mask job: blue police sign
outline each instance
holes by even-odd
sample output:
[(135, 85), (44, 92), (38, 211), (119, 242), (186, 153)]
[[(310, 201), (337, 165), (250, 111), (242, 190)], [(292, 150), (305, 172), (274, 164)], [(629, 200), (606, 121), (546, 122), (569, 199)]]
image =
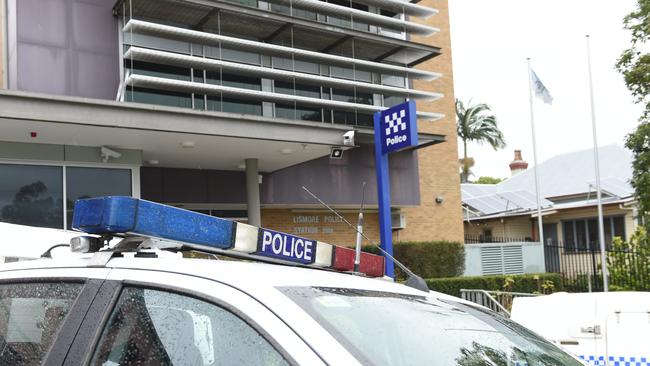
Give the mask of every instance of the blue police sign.
[(269, 257), (307, 264), (312, 264), (315, 259), (317, 243), (315, 241), (271, 230), (260, 228), (258, 234), (258, 249), (257, 254), (263, 255)]
[[(390, 199), (390, 182), (389, 177), (388, 154), (409, 147), (414, 147), (418, 145), (416, 110), (415, 101), (408, 101), (382, 111), (375, 112), (374, 117), (375, 145), (375, 153), (380, 231), (381, 246), (383, 250), (392, 255), (392, 233)], [(387, 259), (385, 271), (386, 276), (393, 277), (394, 273), (394, 266), (392, 261)]]
[(388, 153), (409, 147), (418, 145), (415, 101), (407, 101), (407, 102), (394, 106), (381, 112), (377, 112), (379, 121), (379, 126), (381, 141), (382, 153)]

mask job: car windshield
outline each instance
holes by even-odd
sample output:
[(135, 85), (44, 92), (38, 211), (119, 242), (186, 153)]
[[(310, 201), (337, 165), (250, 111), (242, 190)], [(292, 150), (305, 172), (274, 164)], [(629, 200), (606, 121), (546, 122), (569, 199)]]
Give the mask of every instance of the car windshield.
[(416, 296), (364, 290), (316, 287), (281, 287), (281, 291), (314, 318), (364, 365), (438, 365), (481, 366), (485, 365), (542, 366), (580, 366), (579, 362), (550, 343), (513, 322), (475, 306), (471, 306), (457, 302), (436, 299), (430, 296)]

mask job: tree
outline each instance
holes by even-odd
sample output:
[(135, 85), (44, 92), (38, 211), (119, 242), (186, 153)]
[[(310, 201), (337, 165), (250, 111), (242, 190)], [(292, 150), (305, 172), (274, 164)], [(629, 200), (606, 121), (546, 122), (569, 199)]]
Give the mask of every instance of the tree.
[(487, 143), (496, 150), (505, 147), (505, 141), (502, 133), (497, 126), (497, 120), (495, 116), (489, 113), (491, 111), (489, 106), (483, 103), (474, 105), (470, 102), (466, 108), (462, 101), (456, 99), (457, 131), (458, 136), (463, 142), (463, 152), (461, 180), (462, 183), (467, 183), (470, 175), (469, 164), (467, 153), (467, 143), (473, 141), (480, 144)]
[(503, 181), (505, 179), (486, 176), (482, 176), (472, 183), (481, 184), (497, 184)]
[(637, 8), (623, 19), (625, 29), (631, 31), (631, 47), (622, 53), (616, 64), (617, 70), (623, 74), (625, 82), (636, 102), (644, 105), (645, 109), (639, 121), (639, 125), (636, 130), (627, 136), (626, 147), (633, 152), (633, 176), (631, 183), (635, 190), (639, 205), (639, 214), (646, 218), (645, 223), (646, 229), (650, 229), (650, 220), (647, 219), (650, 212), (650, 53), (648, 53), (647, 42), (650, 36), (650, 0), (637, 0)]

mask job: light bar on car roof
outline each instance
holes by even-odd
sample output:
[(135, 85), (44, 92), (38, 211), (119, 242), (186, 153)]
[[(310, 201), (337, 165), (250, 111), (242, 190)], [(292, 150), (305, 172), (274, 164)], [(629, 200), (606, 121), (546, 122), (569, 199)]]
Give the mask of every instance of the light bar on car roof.
[[(333, 269), (341, 271), (353, 271), (355, 250), (280, 232), (223, 219), (131, 197), (112, 196), (78, 200), (75, 204), (72, 227), (77, 230), (92, 234), (127, 234), (159, 238), (191, 244), (193, 248), (210, 251), (210, 249), (227, 250), (294, 263)], [(380, 277), (384, 275), (384, 257), (367, 253), (361, 253), (360, 272), (373, 277)]]

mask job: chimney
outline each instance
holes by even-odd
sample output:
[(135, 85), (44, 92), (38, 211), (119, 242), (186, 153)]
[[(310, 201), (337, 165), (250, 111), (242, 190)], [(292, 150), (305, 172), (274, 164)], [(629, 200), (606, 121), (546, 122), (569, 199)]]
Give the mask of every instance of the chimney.
[(525, 171), (528, 167), (528, 163), (523, 160), (522, 157), (521, 150), (514, 150), (515, 155), (513, 160), (509, 165), (511, 172), (511, 176), (513, 176), (521, 172)]

